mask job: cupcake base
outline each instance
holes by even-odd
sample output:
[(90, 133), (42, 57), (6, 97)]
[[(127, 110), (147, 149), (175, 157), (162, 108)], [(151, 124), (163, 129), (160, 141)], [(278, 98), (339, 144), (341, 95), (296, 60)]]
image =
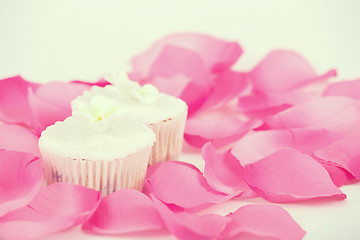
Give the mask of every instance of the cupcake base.
[(147, 148), (139, 152), (128, 156), (124, 158), (116, 159), (112, 161), (95, 161), (87, 159), (74, 159), (69, 157), (57, 155), (42, 149), (41, 151), (45, 167), (45, 179), (47, 184), (50, 184), (58, 182), (66, 182), (81, 185), (100, 191), (103, 196), (107, 195), (115, 191), (126, 188), (132, 188), (140, 191), (142, 190), (148, 164), (148, 160), (151, 152), (151, 148)]
[(185, 125), (187, 116), (186, 114), (180, 117), (171, 119), (164, 120), (160, 123), (148, 125), (152, 129), (156, 135), (156, 141), (154, 145), (150, 156), (149, 165), (153, 165), (154, 164), (171, 160), (178, 160), (182, 149), (183, 140)]

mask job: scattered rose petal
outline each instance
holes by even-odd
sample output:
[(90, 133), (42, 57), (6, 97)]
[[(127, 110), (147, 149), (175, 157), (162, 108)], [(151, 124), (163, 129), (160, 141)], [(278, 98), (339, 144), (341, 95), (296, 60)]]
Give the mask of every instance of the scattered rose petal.
[(154, 171), (150, 169), (150, 172), (153, 172), (151, 176), (146, 180), (146, 186), (150, 194), (154, 195), (158, 199), (168, 204), (174, 204), (180, 207), (187, 208), (195, 208), (204, 206), (213, 203), (218, 203), (226, 201), (232, 197), (216, 191), (209, 186), (201, 172), (192, 165), (173, 161), (169, 162), (165, 162), (153, 168), (157, 169)]
[(147, 51), (134, 57), (132, 63), (134, 71), (132, 74), (136, 79), (143, 79), (148, 78), (151, 67), (153, 63), (159, 56), (166, 46), (172, 46), (192, 51), (198, 55), (204, 63), (204, 65), (209, 72), (219, 72), (231, 66), (236, 61), (243, 51), (239, 44), (235, 42), (228, 42), (208, 36), (200, 34), (178, 33), (166, 37), (153, 44)]
[(73, 81), (71, 81), (71, 83), (78, 84), (82, 84), (90, 86), (94, 86), (105, 87), (105, 86), (110, 84), (109, 82), (102, 78), (97, 81), (93, 83), (94, 82), (81, 81), (77, 80)]
[(38, 137), (33, 133), (29, 130), (24, 127), (16, 125), (4, 124), (0, 124), (0, 149), (3, 149), (11, 151), (23, 152), (32, 153), (39, 156), (38, 141)]
[(315, 155), (319, 158), (327, 162), (328, 163), (345, 169), (353, 175), (356, 179), (360, 179), (360, 150), (359, 146), (360, 134), (353, 135), (349, 134), (342, 138), (323, 148), (315, 151)]
[(294, 88), (303, 86), (311, 82), (328, 79), (330, 77), (336, 76), (336, 71), (332, 70), (322, 75), (318, 76), (308, 62), (300, 55), (291, 51), (277, 50), (269, 53), (255, 68), (251, 70), (250, 74), (253, 84), (253, 88), (255, 92), (261, 92), (265, 93), (270, 92), (276, 92), (294, 89)]
[(260, 126), (262, 122), (261, 120), (256, 120), (242, 121), (236, 116), (227, 114), (225, 111), (219, 110), (220, 111), (211, 112), (209, 111), (200, 113), (187, 120), (185, 130), (185, 134), (184, 139), (192, 146), (201, 148), (206, 142), (211, 142), (217, 147), (225, 146), (226, 145), (237, 140), (247, 132), (255, 128)]
[(280, 128), (323, 128), (338, 133), (344, 134), (351, 131), (359, 125), (360, 121), (360, 102), (346, 97), (329, 96), (305, 102), (294, 106), (266, 120), (266, 124), (271, 128), (277, 129)]
[(334, 184), (338, 187), (340, 187), (344, 185), (344, 184), (348, 184), (352, 182), (354, 178), (353, 175), (344, 169), (336, 166), (330, 162), (320, 162), (325, 169), (326, 169), (330, 176)]
[(294, 149), (282, 149), (256, 162), (244, 166), (244, 177), (246, 181), (253, 190), (265, 199), (274, 202), (286, 202), (303, 200), (321, 197), (336, 197), (339, 199), (345, 199), (346, 195), (341, 192), (333, 183), (328, 173), (318, 162), (307, 155), (300, 152)]
[[(43, 177), (42, 163), (34, 154), (1, 150), (0, 151), (0, 216), (2, 216), (13, 210), (20, 208), (27, 205), (31, 201), (41, 188)], [(0, 236), (4, 237), (1, 230), (0, 231)]]
[(241, 94), (250, 87), (250, 83), (246, 73), (239, 72), (233, 71), (229, 70), (222, 72), (215, 78), (214, 82), (215, 82), (213, 91), (208, 97), (202, 108), (217, 107), (225, 104)]
[(100, 197), (100, 192), (77, 185), (73, 185), (66, 183), (56, 183), (42, 189), (36, 197), (31, 201), (29, 205), (9, 213), (6, 215), (0, 218), (0, 235), (6, 239), (33, 239), (47, 234), (56, 232), (85, 222), (93, 212), (98, 204)]
[[(165, 46), (158, 58), (153, 63), (150, 70), (150, 79), (143, 83), (150, 83), (154, 84), (159, 83), (163, 84), (165, 81), (157, 82), (152, 82), (152, 80), (160, 77), (168, 79), (170, 82), (176, 76), (180, 74), (185, 75), (188, 79), (183, 78), (182, 80), (188, 82), (188, 83), (179, 97), (185, 101), (186, 101), (189, 107), (189, 116), (202, 105), (213, 86), (213, 80), (210, 74), (206, 70), (200, 57), (194, 52), (181, 48), (170, 46)], [(160, 88), (164, 87), (156, 86)]]
[(195, 239), (200, 240), (204, 240), (217, 239), (230, 221), (230, 219), (219, 215), (211, 214), (204, 215), (200, 216), (195, 215), (185, 212), (173, 212), (165, 205), (157, 199), (153, 198), (154, 203), (166, 226), (171, 233), (175, 235), (178, 239), (182, 240)]
[(15, 123), (24, 124), (28, 126), (31, 126), (33, 122), (33, 116), (27, 99), (28, 89), (36, 90), (39, 85), (26, 81), (19, 76), (15, 76), (15, 77), (4, 79), (0, 81), (0, 120), (9, 123)]
[(165, 228), (164, 224), (151, 199), (142, 193), (132, 189), (125, 189), (113, 193), (103, 198), (95, 212), (87, 222), (83, 225), (83, 229), (96, 233), (105, 234), (113, 234), (128, 233), (149, 230), (155, 230)]
[(338, 135), (324, 129), (282, 129), (278, 130), (273, 130), (253, 132), (253, 133), (247, 135), (238, 141), (231, 150), (232, 154), (238, 159), (243, 166), (257, 161), (283, 148), (294, 148), (304, 153), (311, 155), (317, 150), (323, 148), (339, 138)]
[(352, 98), (359, 100), (360, 100), (360, 78), (356, 80), (350, 81), (346, 81), (338, 82), (328, 85), (323, 94), (323, 96), (342, 96)]
[(63, 121), (67, 117), (71, 115), (71, 106), (70, 104), (72, 100), (83, 93), (83, 91), (89, 89), (87, 85), (57, 82), (50, 82), (52, 83), (45, 84), (41, 86), (34, 92), (30, 91), (28, 96), (30, 105), (35, 117), (38, 124), (34, 129), (39, 129), (39, 133), (43, 130), (48, 126), (53, 125), (57, 121)]
[(155, 78), (152, 82), (153, 85), (157, 86), (158, 90), (161, 92), (163, 92), (176, 97), (180, 97), (186, 87), (191, 81), (191, 79), (183, 74), (177, 74), (172, 77), (168, 78), (159, 77)]
[(239, 111), (248, 115), (254, 117), (262, 118), (269, 115), (273, 115), (290, 107), (294, 105), (311, 99), (314, 95), (313, 93), (297, 90), (293, 90), (291, 91), (280, 92), (274, 93), (256, 93), (252, 95), (240, 97), (238, 100), (238, 107), (237, 105)]
[(214, 189), (220, 192), (233, 195), (238, 195), (250, 190), (249, 186), (247, 184), (244, 180), (243, 175), (243, 168), (240, 164), (238, 160), (231, 154), (230, 150), (223, 153), (218, 153), (211, 143), (207, 143), (202, 147), (201, 152), (203, 158), (205, 162), (204, 176), (209, 185)]
[(221, 236), (226, 239), (237, 237), (236, 239), (247, 239), (246, 236), (255, 236), (283, 240), (291, 239), (292, 240), (302, 239), (306, 233), (293, 219), (288, 212), (287, 212), (281, 207), (273, 205), (257, 205), (247, 205), (240, 208), (235, 212), (229, 215), (231, 222), (227, 226)]

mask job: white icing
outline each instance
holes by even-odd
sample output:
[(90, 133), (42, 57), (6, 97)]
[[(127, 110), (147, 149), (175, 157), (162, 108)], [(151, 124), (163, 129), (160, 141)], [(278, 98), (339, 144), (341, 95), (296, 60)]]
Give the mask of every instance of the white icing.
[(76, 99), (71, 102), (72, 110), (72, 115), (80, 121), (82, 121), (90, 127), (99, 132), (103, 132), (108, 126), (110, 124), (111, 118), (117, 117), (120, 118), (127, 117), (129, 112), (128, 108), (124, 106), (120, 107), (120, 105), (115, 101), (109, 98), (105, 97), (101, 95), (97, 95), (90, 98), (90, 100), (85, 102), (78, 99)]
[(103, 87), (93, 86), (90, 91), (85, 91), (83, 95), (78, 97), (75, 101), (85, 102), (89, 102), (93, 97), (98, 95), (105, 96), (117, 102), (121, 108), (129, 108), (129, 113), (133, 118), (146, 124), (155, 124), (165, 120), (182, 116), (187, 114), (187, 106), (185, 102), (180, 99), (163, 93), (159, 93), (157, 89), (152, 85), (145, 84), (142, 88), (135, 87), (139, 84), (128, 80), (119, 81), (107, 78), (116, 85), (110, 85)]
[(126, 74), (127, 73), (116, 73), (114, 74), (108, 73), (103, 77), (114, 86), (118, 88), (118, 90), (121, 94), (122, 95), (127, 96), (130, 98), (132, 97), (145, 104), (150, 104), (156, 101), (157, 98), (159, 94), (159, 92), (156, 87), (150, 84), (147, 84), (142, 87), (136, 82), (130, 80)]
[(150, 84), (147, 84), (133, 92), (133, 97), (137, 99), (139, 101), (145, 104), (150, 104), (155, 102), (158, 97), (159, 93), (159, 92), (156, 87)]
[(114, 114), (110, 117), (106, 118), (108, 122), (105, 128), (100, 131), (93, 125), (104, 121), (105, 119), (96, 122), (86, 121), (81, 117), (73, 116), (69, 117), (62, 122), (57, 122), (43, 131), (39, 140), (39, 145), (40, 151), (43, 149), (54, 154), (76, 159), (81, 159), (110, 161), (128, 156), (142, 150), (147, 147), (152, 147), (155, 141), (156, 136), (150, 128), (143, 124), (130, 118)]

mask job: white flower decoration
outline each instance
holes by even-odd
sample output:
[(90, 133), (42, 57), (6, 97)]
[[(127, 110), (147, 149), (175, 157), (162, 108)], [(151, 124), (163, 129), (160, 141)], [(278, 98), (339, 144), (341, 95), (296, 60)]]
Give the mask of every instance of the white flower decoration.
[(113, 85), (117, 87), (122, 94), (128, 95), (132, 97), (145, 104), (150, 104), (156, 101), (157, 98), (159, 93), (158, 89), (154, 86), (150, 84), (146, 84), (142, 87), (136, 82), (130, 80), (127, 75), (126, 73), (116, 73), (114, 74), (108, 73), (104, 75), (104, 78)]
[(115, 101), (105, 97), (101, 95), (97, 95), (91, 98), (90, 102), (84, 102), (78, 99), (76, 99), (71, 102), (72, 110), (72, 115), (75, 117), (81, 118), (91, 125), (98, 131), (103, 132), (107, 128), (111, 121), (111, 118), (116, 117), (125, 117), (126, 113), (130, 110), (120, 105)]

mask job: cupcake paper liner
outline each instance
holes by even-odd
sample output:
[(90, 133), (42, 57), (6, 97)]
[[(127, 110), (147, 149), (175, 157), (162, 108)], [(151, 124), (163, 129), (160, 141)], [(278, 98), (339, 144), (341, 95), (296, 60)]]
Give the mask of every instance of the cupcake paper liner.
[(143, 187), (144, 180), (146, 175), (149, 157), (150, 157), (151, 149), (150, 147), (128, 156), (124, 158), (116, 159), (112, 161), (95, 161), (88, 159), (76, 159), (52, 153), (43, 149), (41, 151), (45, 166), (45, 179), (48, 184), (59, 182), (65, 182), (82, 185), (96, 190), (100, 191), (103, 196), (107, 195), (115, 191), (126, 188), (132, 188), (141, 191)]
[(182, 116), (177, 118), (169, 119), (165, 120), (160, 123), (150, 125), (156, 135), (156, 141), (153, 147), (152, 152), (150, 156), (149, 165), (150, 165), (171, 160), (176, 160), (178, 159), (182, 149), (183, 139), (186, 120), (187, 115), (185, 114)]

